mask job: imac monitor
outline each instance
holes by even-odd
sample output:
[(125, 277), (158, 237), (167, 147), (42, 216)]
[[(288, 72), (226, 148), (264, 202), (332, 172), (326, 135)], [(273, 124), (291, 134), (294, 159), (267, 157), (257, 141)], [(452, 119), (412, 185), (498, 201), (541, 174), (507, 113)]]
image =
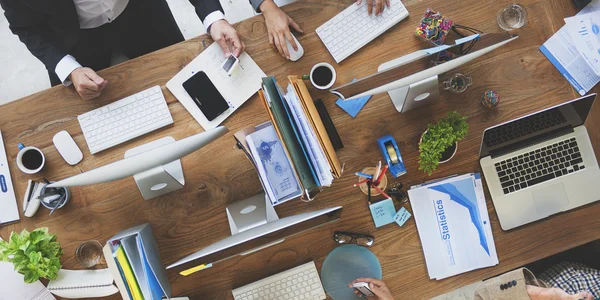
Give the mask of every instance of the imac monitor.
[[(519, 37), (506, 34), (486, 33), (488, 34), (477, 34), (456, 40), (454, 44), (439, 46), (414, 52), (383, 64), (379, 67), (378, 72), (330, 90), (334, 95), (343, 100), (349, 100), (371, 95), (388, 92), (398, 111), (403, 112), (421, 106), (426, 102), (430, 102), (439, 96), (438, 76), (484, 55), (514, 40)], [(442, 51), (452, 51), (468, 42), (474, 42), (469, 52), (443, 63), (434, 66), (430, 66), (432, 56)]]
[[(182, 259), (168, 266), (167, 269), (174, 269), (180, 274), (186, 276), (203, 269), (206, 265), (219, 262), (238, 255), (244, 255), (252, 253), (283, 241), (284, 238), (293, 236), (328, 223), (337, 220), (341, 217), (342, 207), (339, 206), (311, 212), (307, 212), (284, 218), (262, 222), (262, 224), (246, 230), (235, 233), (231, 236), (219, 241), (185, 257)], [(264, 193), (257, 197), (264, 199)]]

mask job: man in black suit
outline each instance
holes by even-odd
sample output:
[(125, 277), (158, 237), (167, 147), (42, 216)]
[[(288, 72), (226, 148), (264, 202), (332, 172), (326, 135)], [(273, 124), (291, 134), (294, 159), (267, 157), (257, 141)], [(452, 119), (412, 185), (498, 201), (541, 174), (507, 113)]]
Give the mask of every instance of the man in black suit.
[[(166, 0), (0, 0), (0, 4), (5, 11), (5, 15), (10, 24), (10, 29), (47, 68), (52, 85), (62, 84), (68, 85), (72, 84), (83, 99), (91, 99), (99, 96), (108, 83), (94, 71), (109, 67), (112, 52), (118, 49), (129, 58), (134, 58), (179, 42), (184, 40), (167, 4)], [(244, 45), (235, 29), (224, 19), (223, 10), (218, 0), (189, 0), (194, 6), (197, 13), (206, 29), (227, 55), (232, 51), (238, 57), (244, 49)]]

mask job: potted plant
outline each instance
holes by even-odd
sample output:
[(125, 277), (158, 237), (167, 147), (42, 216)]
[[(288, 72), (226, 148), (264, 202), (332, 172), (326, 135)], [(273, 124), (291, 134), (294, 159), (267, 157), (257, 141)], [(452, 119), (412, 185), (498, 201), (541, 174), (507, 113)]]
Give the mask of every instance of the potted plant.
[(441, 120), (436, 125), (429, 124), (427, 129), (422, 135), (419, 144), (419, 170), (422, 170), (429, 175), (437, 168), (438, 164), (446, 162), (454, 156), (457, 150), (457, 142), (464, 138), (467, 134), (469, 126), (466, 121), (466, 117), (461, 116), (457, 111), (451, 111), (447, 117)]
[(61, 266), (59, 258), (64, 254), (57, 240), (56, 235), (48, 233), (48, 228), (37, 228), (30, 233), (25, 229), (19, 234), (12, 232), (9, 241), (4, 241), (0, 240), (0, 261), (11, 262), (14, 266), (14, 270), (24, 275), (24, 282), (31, 283), (43, 278), (51, 280), (56, 279)]

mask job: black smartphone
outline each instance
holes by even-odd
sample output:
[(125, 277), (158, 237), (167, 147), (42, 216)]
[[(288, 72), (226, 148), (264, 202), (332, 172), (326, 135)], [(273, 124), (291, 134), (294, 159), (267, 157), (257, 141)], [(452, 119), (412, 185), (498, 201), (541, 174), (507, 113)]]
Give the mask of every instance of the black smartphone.
[(205, 72), (200, 71), (183, 83), (184, 88), (204, 115), (209, 121), (213, 120), (224, 112), (229, 109), (229, 105), (208, 77)]

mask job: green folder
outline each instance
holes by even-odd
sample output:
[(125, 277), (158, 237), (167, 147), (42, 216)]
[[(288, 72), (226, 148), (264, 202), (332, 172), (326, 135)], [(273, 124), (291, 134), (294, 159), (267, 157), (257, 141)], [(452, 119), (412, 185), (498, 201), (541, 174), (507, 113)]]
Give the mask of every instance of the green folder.
[(283, 142), (289, 154), (296, 171), (308, 197), (311, 198), (311, 194), (319, 188), (313, 166), (309, 163), (305, 148), (305, 146), (301, 143), (292, 123), (290, 116), (283, 100), (281, 94), (276, 85), (274, 77), (263, 77), (263, 89), (267, 95), (267, 101), (283, 140)]

